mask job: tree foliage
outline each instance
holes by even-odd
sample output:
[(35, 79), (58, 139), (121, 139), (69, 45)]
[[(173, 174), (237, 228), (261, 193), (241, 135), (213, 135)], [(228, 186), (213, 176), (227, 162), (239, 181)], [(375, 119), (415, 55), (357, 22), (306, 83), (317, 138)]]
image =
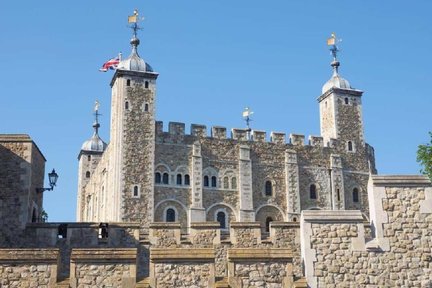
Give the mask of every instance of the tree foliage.
[(430, 138), (430, 142), (426, 144), (422, 144), (418, 146), (417, 155), (417, 162), (419, 162), (423, 167), (420, 172), (426, 175), (432, 180), (432, 132), (429, 132)]

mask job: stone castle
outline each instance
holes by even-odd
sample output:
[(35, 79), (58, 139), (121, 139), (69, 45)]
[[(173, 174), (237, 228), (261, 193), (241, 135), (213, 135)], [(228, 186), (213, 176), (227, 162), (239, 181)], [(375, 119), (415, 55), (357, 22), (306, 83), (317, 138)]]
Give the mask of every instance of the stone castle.
[(378, 176), (375, 168), (374, 151), (364, 140), (362, 114), (362, 91), (353, 88), (339, 73), (339, 63), (334, 49), (333, 74), (323, 87), (319, 97), (321, 136), (309, 136), (307, 145), (303, 135), (290, 134), (287, 142), (285, 133), (271, 132), (268, 142), (266, 132), (248, 129), (232, 129), (229, 138), (225, 127), (214, 126), (208, 131), (204, 125), (192, 124), (188, 135), (184, 123), (170, 123), (164, 132), (163, 123), (155, 120), (156, 82), (158, 75), (138, 54), (139, 40), (134, 32), (131, 55), (119, 63), (111, 82), (112, 91), (110, 141), (107, 145), (98, 135), (99, 124), (97, 109), (93, 136), (83, 144), (79, 156), (77, 223), (44, 223), (40, 217), (43, 210), (43, 192), (37, 188), (42, 187), (45, 158), (28, 135), (0, 135), (0, 142), (0, 197), (0, 287), (311, 287), (432, 287), (432, 184), (425, 176)]

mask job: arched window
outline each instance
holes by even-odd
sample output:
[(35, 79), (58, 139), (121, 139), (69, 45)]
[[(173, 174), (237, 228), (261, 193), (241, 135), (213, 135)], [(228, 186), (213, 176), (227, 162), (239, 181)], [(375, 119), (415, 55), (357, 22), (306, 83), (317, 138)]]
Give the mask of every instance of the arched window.
[(317, 195), (316, 186), (315, 184), (311, 184), (310, 187), (310, 199), (317, 199)]
[(91, 161), (91, 155), (88, 155), (87, 159), (89, 160), (87, 161)]
[(237, 182), (235, 177), (234, 176), (231, 180), (231, 189), (237, 189)]
[(148, 103), (145, 103), (144, 107), (144, 111), (147, 112), (148, 112), (149, 108), (149, 107)]
[(139, 195), (139, 188), (136, 184), (134, 187), (133, 185), (133, 196), (136, 197)]
[(266, 220), (266, 230), (264, 231), (269, 232), (270, 230), (270, 222), (274, 221), (273, 220), (272, 217), (267, 217)]
[(212, 176), (211, 179), (211, 185), (212, 187), (216, 187), (217, 185), (217, 180), (216, 176)]
[(157, 172), (155, 174), (155, 182), (156, 184), (160, 184), (161, 182), (161, 173)]
[(176, 184), (178, 185), (182, 185), (182, 175), (181, 174), (177, 174), (176, 179)]
[(129, 86), (130, 86), (131, 82), (130, 79), (127, 79), (127, 81), (126, 85)]
[(185, 174), (184, 179), (184, 185), (185, 185), (189, 186), (190, 184), (190, 176), (187, 174)]
[(348, 143), (348, 151), (353, 151), (353, 145), (351, 141), (348, 141), (347, 145)]
[(125, 110), (129, 110), (129, 102), (127, 101), (125, 101)]
[(206, 174), (206, 176), (204, 176), (204, 187), (209, 187), (209, 178)]
[(358, 203), (359, 201), (359, 192), (358, 188), (354, 188), (352, 194), (353, 202), (354, 202)]
[(175, 222), (176, 218), (176, 213), (174, 209), (172, 208), (170, 208), (166, 210), (166, 222)]
[(87, 171), (85, 175), (87, 177), (85, 178), (90, 178), (91, 174), (90, 171)]
[(223, 188), (225, 189), (229, 189), (229, 179), (226, 175), (223, 180)]
[(272, 189), (273, 191), (272, 186), (272, 182), (270, 181), (266, 181), (265, 184), (265, 196), (272, 196), (273, 192)]
[(226, 215), (223, 211), (219, 211), (216, 216), (216, 221), (220, 223), (220, 228), (222, 229), (226, 229)]
[(149, 82), (147, 81), (145, 81), (145, 88), (149, 88)]
[(168, 173), (163, 173), (163, 179), (162, 180), (163, 184), (169, 184), (169, 177)]
[(347, 98), (343, 99), (345, 100), (345, 104), (349, 104), (349, 99)]

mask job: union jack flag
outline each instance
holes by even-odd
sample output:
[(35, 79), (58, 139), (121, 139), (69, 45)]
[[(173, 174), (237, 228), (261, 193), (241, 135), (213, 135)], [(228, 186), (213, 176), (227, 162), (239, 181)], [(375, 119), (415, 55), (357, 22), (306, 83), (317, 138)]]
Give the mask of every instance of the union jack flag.
[(116, 69), (120, 61), (119, 57), (116, 57), (109, 60), (103, 64), (102, 68), (99, 69), (99, 71), (103, 72), (107, 72), (109, 69), (114, 70)]

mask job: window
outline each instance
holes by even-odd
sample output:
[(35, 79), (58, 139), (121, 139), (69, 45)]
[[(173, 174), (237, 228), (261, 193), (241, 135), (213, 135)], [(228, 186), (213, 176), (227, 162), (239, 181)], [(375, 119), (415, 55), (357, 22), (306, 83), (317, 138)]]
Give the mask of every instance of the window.
[(155, 174), (155, 182), (156, 184), (160, 184), (161, 182), (161, 173), (157, 172)]
[(231, 189), (237, 189), (237, 182), (235, 177), (234, 176), (231, 180)]
[(174, 209), (172, 208), (170, 208), (166, 210), (166, 222), (175, 222), (176, 218), (176, 213)]
[(189, 186), (190, 184), (190, 177), (187, 173), (184, 177), (184, 185), (185, 185)]
[(223, 182), (223, 188), (225, 189), (229, 189), (229, 179), (226, 175), (226, 177), (224, 177)]
[(226, 229), (226, 215), (223, 211), (219, 211), (216, 216), (216, 221), (220, 223), (220, 228), (222, 229)]
[(316, 186), (317, 185), (313, 184), (311, 185), (310, 186), (310, 199), (317, 199), (317, 195)]
[(145, 88), (149, 88), (149, 82), (147, 81), (145, 81)]
[(342, 200), (340, 198), (340, 189), (337, 189), (337, 201), (338, 201)]
[(351, 141), (348, 141), (347, 145), (348, 151), (353, 151), (353, 145)]
[(358, 188), (354, 188), (353, 191), (352, 195), (353, 201), (354, 202), (358, 203), (359, 201), (359, 192)]
[(272, 185), (271, 181), (266, 181), (265, 184), (265, 196), (272, 196), (273, 192)]
[(163, 184), (169, 184), (169, 177), (168, 173), (163, 173), (163, 179), (162, 180)]
[(212, 176), (211, 179), (211, 185), (212, 187), (216, 187), (217, 185), (217, 180), (216, 176)]
[(138, 197), (139, 195), (139, 187), (136, 185), (134, 185), (133, 188), (133, 195), (134, 197)]
[(176, 179), (176, 184), (178, 185), (182, 185), (182, 175), (181, 174), (177, 174)]
[(88, 155), (87, 157), (88, 161), (91, 161), (91, 155)]
[(131, 82), (130, 79), (127, 79), (127, 81), (126, 85), (129, 86), (130, 86)]
[(267, 217), (266, 220), (266, 224), (265, 222), (266, 226), (266, 230), (264, 231), (269, 232), (270, 232), (270, 222), (274, 221), (273, 220), (272, 217)]
[(149, 107), (148, 103), (145, 103), (144, 107), (144, 111), (147, 112), (148, 112)]
[(349, 99), (347, 98), (344, 99), (345, 103), (345, 104), (349, 104)]
[(129, 110), (129, 102), (127, 101), (125, 101), (125, 110)]
[(209, 178), (206, 174), (206, 176), (204, 176), (204, 187), (209, 187)]
[(91, 174), (88, 170), (85, 175), (87, 177), (85, 178), (90, 178)]

